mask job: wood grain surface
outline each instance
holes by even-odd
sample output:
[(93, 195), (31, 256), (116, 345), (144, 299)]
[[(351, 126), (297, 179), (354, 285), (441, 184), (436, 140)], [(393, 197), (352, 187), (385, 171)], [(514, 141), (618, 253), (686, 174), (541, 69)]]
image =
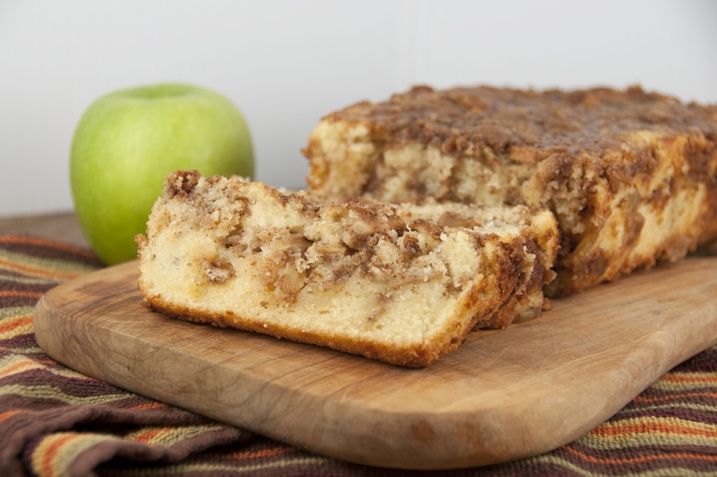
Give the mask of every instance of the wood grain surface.
[(89, 274), (50, 290), (38, 303), (34, 316), (37, 342), (48, 355), (77, 370), (135, 392), (209, 416), (315, 452), (363, 464), (410, 469), (447, 469), (489, 464), (542, 453), (576, 439), (610, 417), (671, 367), (717, 342), (717, 257), (695, 257), (637, 274), (572, 297), (554, 301), (554, 308), (538, 319), (502, 330), (472, 332), (462, 348), (426, 369), (406, 369), (323, 348), (276, 339), (252, 333), (178, 321), (144, 309), (136, 284), (136, 263), (132, 262)]

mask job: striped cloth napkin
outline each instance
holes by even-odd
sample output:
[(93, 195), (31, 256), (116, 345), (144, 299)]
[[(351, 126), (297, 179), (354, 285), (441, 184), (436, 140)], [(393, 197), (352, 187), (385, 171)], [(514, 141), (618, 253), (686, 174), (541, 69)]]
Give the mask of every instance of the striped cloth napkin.
[[(35, 303), (45, 291), (62, 282), (102, 266), (89, 250), (29, 236), (0, 235), (0, 476), (169, 476), (409, 476), (417, 472), (367, 467), (321, 456), (137, 395), (83, 375), (61, 365), (44, 354), (35, 341), (32, 316)], [(460, 476), (592, 476), (661, 475), (698, 476), (717, 475), (717, 347), (711, 348), (680, 365), (653, 384), (607, 422), (572, 443), (543, 455), (499, 465), (443, 472), (439, 475)], [(439, 473), (425, 472), (428, 477)]]

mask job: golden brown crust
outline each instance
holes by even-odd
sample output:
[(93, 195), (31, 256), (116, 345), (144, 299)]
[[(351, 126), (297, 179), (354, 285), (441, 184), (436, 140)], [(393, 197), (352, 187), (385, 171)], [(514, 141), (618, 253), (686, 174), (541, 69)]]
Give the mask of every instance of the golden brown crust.
[[(426, 86), (418, 86), (405, 93), (392, 96), (388, 101), (377, 103), (362, 102), (326, 116), (327, 121), (361, 122), (368, 124), (377, 142), (383, 142), (386, 148), (397, 148), (413, 142), (435, 147), (445, 154), (481, 159), (483, 148), (488, 147), (502, 158), (515, 162), (535, 164), (555, 154), (571, 156), (586, 152), (603, 156), (605, 152), (617, 150), (629, 134), (635, 131), (651, 131), (674, 135), (697, 130), (713, 136), (717, 133), (717, 107), (706, 107), (694, 103), (686, 105), (674, 98), (656, 93), (646, 92), (641, 87), (631, 87), (624, 91), (602, 88), (569, 91), (557, 90), (540, 91), (487, 87), (464, 87), (438, 91)], [(704, 167), (702, 153), (697, 150), (686, 154), (695, 173)], [(645, 164), (621, 163), (617, 174), (635, 172)]]

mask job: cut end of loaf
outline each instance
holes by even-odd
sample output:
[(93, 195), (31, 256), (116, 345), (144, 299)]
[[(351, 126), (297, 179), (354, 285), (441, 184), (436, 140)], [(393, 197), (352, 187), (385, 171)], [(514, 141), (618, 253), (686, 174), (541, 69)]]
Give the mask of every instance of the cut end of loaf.
[(150, 307), (183, 319), (237, 328), (332, 348), (403, 366), (424, 367), (459, 347), (470, 330), (477, 327), (505, 327), (517, 318), (536, 317), (544, 305), (541, 287), (552, 279), (551, 263), (556, 253), (558, 238), (553, 214), (529, 212), (527, 208), (477, 208), (454, 204), (392, 204), (368, 202), (322, 202), (305, 193), (286, 194), (266, 185), (237, 178), (203, 177), (195, 171), (178, 171), (168, 176), (163, 196), (157, 201), (149, 218), (146, 237), (138, 237), (140, 288)]

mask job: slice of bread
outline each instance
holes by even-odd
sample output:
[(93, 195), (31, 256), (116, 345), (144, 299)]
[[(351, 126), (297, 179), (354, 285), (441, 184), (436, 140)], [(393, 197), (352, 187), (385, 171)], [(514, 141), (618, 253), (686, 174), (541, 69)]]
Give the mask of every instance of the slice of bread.
[(678, 99), (633, 88), (622, 91), (603, 88), (571, 91), (536, 91), (483, 87), (459, 88), (437, 91), (427, 87), (417, 87), (379, 103), (361, 102), (326, 116), (314, 130), (304, 151), (310, 162), (309, 186), (313, 193), (332, 201), (361, 196), (380, 201), (398, 201), (419, 197), (484, 205), (525, 204), (535, 209), (547, 208), (554, 212), (560, 227), (561, 247), (556, 269), (559, 277), (546, 289), (551, 296), (570, 294), (616, 278), (635, 269), (651, 267), (661, 260), (674, 261), (717, 238), (717, 107), (681, 103)]
[(237, 178), (202, 177), (198, 172), (176, 172), (167, 177), (164, 193), (154, 206), (148, 222), (146, 236), (138, 236), (139, 288), (151, 308), (182, 319), (248, 330), (297, 341), (325, 346), (403, 366), (424, 367), (459, 347), (468, 332), (475, 327), (502, 328), (514, 320), (535, 317), (545, 305), (541, 288), (555, 276), (551, 269), (559, 242), (554, 215), (548, 211), (532, 211), (523, 206), (493, 208), (431, 203), (390, 205), (365, 201), (320, 203), (304, 193), (287, 194), (270, 186)]

